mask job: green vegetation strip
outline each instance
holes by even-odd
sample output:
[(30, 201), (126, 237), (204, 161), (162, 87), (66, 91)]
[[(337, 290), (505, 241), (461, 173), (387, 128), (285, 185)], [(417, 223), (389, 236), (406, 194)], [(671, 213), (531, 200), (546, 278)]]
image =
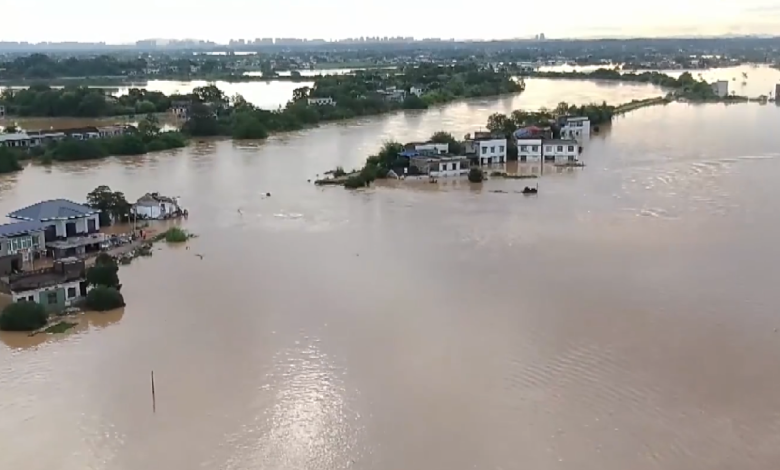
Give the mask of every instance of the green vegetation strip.
[(74, 327), (78, 325), (78, 323), (65, 321), (60, 322), (56, 323), (49, 326), (43, 330), (44, 333), (48, 333), (55, 334), (63, 333)]

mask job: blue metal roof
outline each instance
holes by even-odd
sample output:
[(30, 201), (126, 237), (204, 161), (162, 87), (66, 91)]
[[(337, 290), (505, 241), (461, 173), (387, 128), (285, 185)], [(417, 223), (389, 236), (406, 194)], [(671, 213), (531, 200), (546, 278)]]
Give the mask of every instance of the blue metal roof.
[(8, 217), (16, 219), (20, 219), (28, 221), (39, 221), (37, 222), (65, 219), (70, 219), (83, 217), (99, 213), (100, 211), (96, 209), (64, 199), (57, 199), (42, 202), (23, 208), (9, 214)]
[(43, 231), (46, 225), (40, 222), (34, 221), (22, 221), (24, 222), (19, 222), (4, 224), (0, 225), (0, 237), (11, 237), (26, 234), (33, 231)]

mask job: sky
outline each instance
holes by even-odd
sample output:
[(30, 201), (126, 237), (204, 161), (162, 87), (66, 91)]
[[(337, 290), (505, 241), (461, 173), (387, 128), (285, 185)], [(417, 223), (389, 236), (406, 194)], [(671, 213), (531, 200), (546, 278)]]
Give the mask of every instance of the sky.
[(0, 41), (63, 41), (127, 43), (142, 39), (206, 39), (222, 43), (234, 39), (249, 39), (261, 37), (287, 37), (333, 39), (366, 36), (403, 36), (466, 39), (497, 39), (526, 38), (542, 32), (549, 38), (694, 36), (699, 35), (747, 34), (780, 34), (780, 0), (658, 0), (646, 1), (588, 0), (523, 1), (513, 0), (491, 0), (487, 5), (469, 0), (218, 0), (140, 0), (112, 3), (101, 0), (28, 0), (6, 2), (0, 11), (3, 18), (27, 18), (34, 12), (35, 21), (2, 21)]

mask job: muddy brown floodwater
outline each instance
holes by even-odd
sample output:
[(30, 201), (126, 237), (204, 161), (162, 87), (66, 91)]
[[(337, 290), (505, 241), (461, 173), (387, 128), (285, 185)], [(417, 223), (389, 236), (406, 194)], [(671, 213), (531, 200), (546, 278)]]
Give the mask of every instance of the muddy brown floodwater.
[[(199, 234), (188, 249), (165, 248), (120, 270), (127, 306), (123, 314), (91, 320), (69, 335), (30, 342), (24, 336), (0, 335), (0, 468), (33, 470), (242, 469), (532, 469), (623, 470), (770, 469), (780, 464), (780, 332), (778, 274), (780, 226), (775, 202), (780, 196), (780, 133), (768, 129), (780, 122), (780, 107), (753, 105), (674, 105), (642, 109), (618, 120), (586, 144), (584, 170), (550, 171), (538, 180), (541, 193), (534, 198), (512, 193), (528, 182), (492, 180), (479, 187), (464, 182), (412, 187), (386, 185), (360, 192), (315, 187), (306, 180), (335, 166), (356, 167), (386, 139), (416, 140), (443, 128), (464, 134), (484, 123), (488, 114), (513, 107), (507, 100), (481, 100), (423, 112), (377, 117), (274, 137), (263, 143), (209, 142), (175, 152), (50, 167), (33, 166), (0, 182), (0, 208), (4, 212), (45, 198), (68, 197), (80, 200), (98, 184), (107, 184), (133, 198), (153, 189), (181, 197), (191, 214), (186, 227)], [(152, 414), (149, 371), (155, 373), (157, 412)]]

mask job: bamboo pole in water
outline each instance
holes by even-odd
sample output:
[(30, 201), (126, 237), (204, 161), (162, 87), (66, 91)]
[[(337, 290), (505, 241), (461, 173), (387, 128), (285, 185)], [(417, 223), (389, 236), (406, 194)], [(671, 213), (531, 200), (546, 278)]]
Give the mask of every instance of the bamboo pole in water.
[(154, 373), (155, 372), (151, 371), (151, 393), (152, 397), (153, 413), (156, 413), (156, 403), (155, 390), (154, 377)]

